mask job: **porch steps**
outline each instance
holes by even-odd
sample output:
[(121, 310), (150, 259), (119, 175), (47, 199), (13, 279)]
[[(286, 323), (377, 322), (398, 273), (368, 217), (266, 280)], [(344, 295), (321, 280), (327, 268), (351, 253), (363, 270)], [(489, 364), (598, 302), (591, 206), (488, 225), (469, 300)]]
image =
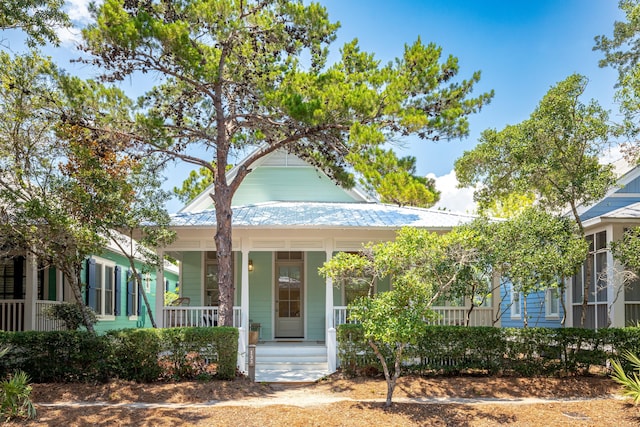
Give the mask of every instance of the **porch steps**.
[(255, 381), (260, 382), (313, 382), (329, 374), (326, 348), (324, 344), (307, 344), (303, 342), (289, 343), (259, 343), (256, 347), (256, 358)]

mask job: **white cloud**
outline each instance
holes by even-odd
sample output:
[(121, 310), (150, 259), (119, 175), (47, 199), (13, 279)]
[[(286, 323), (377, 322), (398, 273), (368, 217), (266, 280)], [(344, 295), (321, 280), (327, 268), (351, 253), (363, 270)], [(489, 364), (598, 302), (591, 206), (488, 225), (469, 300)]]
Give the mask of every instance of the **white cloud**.
[(66, 0), (65, 5), (65, 9), (74, 26), (71, 28), (60, 28), (55, 30), (63, 45), (75, 45), (79, 43), (82, 38), (80, 29), (93, 21), (92, 17), (89, 11), (89, 5), (92, 0)]
[(66, 0), (66, 9), (69, 16), (72, 21), (77, 22), (82, 24), (86, 24), (92, 21), (92, 18), (88, 7), (91, 0)]
[(472, 214), (476, 212), (477, 207), (473, 199), (474, 188), (458, 188), (458, 182), (454, 171), (452, 170), (447, 174), (438, 177), (433, 174), (428, 174), (427, 177), (435, 180), (436, 187), (441, 193), (440, 200), (433, 208), (437, 209), (440, 208), (452, 211)]

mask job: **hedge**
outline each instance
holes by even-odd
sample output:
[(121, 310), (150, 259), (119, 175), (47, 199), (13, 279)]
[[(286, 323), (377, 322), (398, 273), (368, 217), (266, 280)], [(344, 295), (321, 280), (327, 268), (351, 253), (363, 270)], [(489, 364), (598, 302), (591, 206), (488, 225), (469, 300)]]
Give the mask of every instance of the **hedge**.
[(22, 368), (35, 382), (74, 382), (107, 381), (115, 378), (143, 382), (148, 382), (166, 379), (233, 379), (236, 373), (238, 329), (229, 327), (208, 328), (130, 329), (107, 332), (103, 335), (95, 335), (85, 331), (27, 332), (0, 332), (0, 347), (9, 346), (10, 350), (0, 361), (0, 377)]
[[(404, 351), (405, 370), (421, 375), (475, 373), (518, 375), (524, 376), (545, 375), (578, 375), (588, 373), (593, 366), (606, 367), (608, 359), (618, 356), (624, 349), (640, 355), (640, 328), (618, 328), (602, 329), (598, 331), (574, 328), (510, 328), (443, 326), (425, 326), (424, 332), (415, 344)], [(361, 325), (345, 324), (337, 329), (338, 355), (342, 369), (350, 375), (371, 371), (379, 371), (381, 367), (370, 346), (365, 342)], [(389, 362), (393, 356), (390, 348), (382, 347), (383, 354)], [(621, 360), (627, 371), (632, 368), (626, 360)]]

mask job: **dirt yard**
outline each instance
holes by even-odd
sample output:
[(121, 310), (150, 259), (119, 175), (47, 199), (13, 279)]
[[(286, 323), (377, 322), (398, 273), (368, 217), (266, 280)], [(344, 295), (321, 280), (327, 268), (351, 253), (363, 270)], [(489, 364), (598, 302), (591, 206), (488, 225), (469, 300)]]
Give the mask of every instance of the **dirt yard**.
[(196, 382), (141, 384), (120, 382), (98, 385), (76, 384), (35, 384), (32, 397), (38, 411), (38, 420), (26, 422), (15, 421), (8, 425), (51, 426), (327, 426), (482, 426), (507, 425), (530, 426), (554, 425), (589, 426), (640, 426), (640, 408), (617, 396), (619, 388), (611, 379), (600, 377), (553, 379), (546, 378), (474, 377), (402, 378), (396, 388), (393, 408), (385, 410), (383, 404), (386, 393), (386, 384), (383, 379), (344, 379), (337, 374), (316, 384), (292, 386), (252, 383), (244, 379), (225, 382)]

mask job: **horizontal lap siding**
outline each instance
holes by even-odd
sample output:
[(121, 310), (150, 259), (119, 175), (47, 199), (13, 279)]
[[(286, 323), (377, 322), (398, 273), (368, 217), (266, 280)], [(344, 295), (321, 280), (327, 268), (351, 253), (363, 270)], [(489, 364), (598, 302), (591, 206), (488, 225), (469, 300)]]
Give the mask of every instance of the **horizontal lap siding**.
[[(127, 294), (127, 273), (131, 268), (128, 258), (111, 252), (106, 252), (97, 256), (101, 258), (115, 262), (119, 267), (120, 275), (120, 284), (121, 288), (119, 293), (120, 301), (120, 315), (116, 316), (114, 320), (101, 320), (95, 326), (96, 332), (104, 332), (110, 330), (129, 328), (137, 328), (137, 318), (130, 319), (126, 314)], [(155, 269), (151, 273), (151, 277), (150, 290), (146, 292), (149, 302), (151, 310), (155, 310), (156, 292), (156, 273)], [(139, 262), (135, 262), (136, 268), (139, 272), (143, 272), (143, 264)], [(152, 327), (151, 323), (147, 317), (144, 327)], [(85, 271), (82, 272), (83, 282), (86, 277)], [(177, 278), (175, 274), (169, 273), (169, 275), (175, 279)], [(144, 308), (144, 299), (141, 304)], [(161, 294), (161, 298), (165, 297)]]
[(307, 252), (307, 283), (306, 287), (307, 297), (306, 299), (307, 303), (307, 339), (321, 341), (325, 340), (325, 331), (326, 283), (325, 279), (318, 274), (318, 268), (322, 266), (327, 258), (325, 252)]
[(249, 256), (253, 263), (254, 267), (254, 271), (249, 273), (249, 317), (253, 323), (260, 323), (261, 327), (261, 339), (272, 339), (273, 335), (273, 302), (274, 280), (272, 252), (251, 252)]
[[(528, 317), (528, 327), (547, 327), (554, 328), (561, 327), (560, 319), (556, 318), (547, 318), (545, 308), (545, 292), (537, 292), (527, 296), (526, 314)], [(502, 313), (501, 324), (502, 327), (511, 327), (520, 328), (524, 326), (523, 318), (525, 314), (524, 309), (524, 304), (521, 305), (521, 314), (520, 318), (512, 318), (510, 304), (511, 302), (510, 295), (507, 295), (504, 285), (501, 288), (501, 302), (500, 312)]]
[(202, 252), (183, 252), (182, 265), (181, 263), (182, 273), (180, 291), (181, 296), (190, 298), (190, 306), (201, 306), (202, 293), (203, 285), (202, 286), (203, 278)]
[(234, 196), (233, 201), (234, 206), (244, 205), (272, 201), (346, 202), (354, 202), (353, 197), (325, 176), (318, 173), (313, 167), (261, 167), (253, 171), (246, 177)]

